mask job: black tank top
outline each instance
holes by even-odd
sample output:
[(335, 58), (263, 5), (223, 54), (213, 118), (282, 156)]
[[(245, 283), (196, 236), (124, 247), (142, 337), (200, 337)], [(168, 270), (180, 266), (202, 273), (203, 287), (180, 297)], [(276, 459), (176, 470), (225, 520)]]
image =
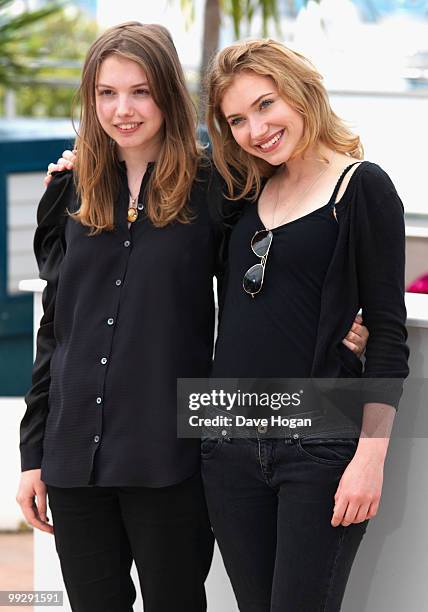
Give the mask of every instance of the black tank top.
[(353, 164), (345, 169), (339, 179), (328, 203), (307, 215), (278, 227), (272, 230), (273, 238), (266, 264), (263, 288), (253, 298), (244, 291), (242, 283), (245, 272), (260, 260), (251, 250), (251, 239), (258, 230), (265, 229), (255, 204), (249, 205), (232, 232), (229, 248), (227, 290), (219, 330), (212, 376), (218, 378), (236, 377), (240, 378), (267, 377), (302, 378), (310, 376), (318, 328), (323, 282), (336, 245), (338, 230), (334, 205), (341, 182)]

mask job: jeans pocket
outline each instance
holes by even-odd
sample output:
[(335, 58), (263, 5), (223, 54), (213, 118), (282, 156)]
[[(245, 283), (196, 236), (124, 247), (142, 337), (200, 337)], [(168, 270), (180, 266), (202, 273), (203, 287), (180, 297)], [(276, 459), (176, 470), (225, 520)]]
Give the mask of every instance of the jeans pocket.
[(358, 444), (358, 439), (353, 438), (335, 439), (331, 438), (327, 439), (323, 438), (299, 438), (297, 445), (297, 449), (300, 454), (318, 463), (337, 466), (343, 466), (350, 462), (354, 455)]
[(201, 443), (201, 456), (202, 460), (207, 460), (213, 457), (216, 452), (222, 444), (223, 440), (222, 438), (216, 438), (211, 437), (207, 438), (202, 438)]

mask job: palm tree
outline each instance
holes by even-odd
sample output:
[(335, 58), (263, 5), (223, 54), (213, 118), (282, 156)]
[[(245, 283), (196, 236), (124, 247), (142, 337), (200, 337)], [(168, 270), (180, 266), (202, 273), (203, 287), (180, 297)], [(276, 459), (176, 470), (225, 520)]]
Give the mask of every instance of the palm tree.
[(55, 2), (41, 9), (33, 11), (25, 11), (18, 15), (13, 16), (8, 10), (15, 0), (0, 0), (0, 85), (12, 88), (16, 87), (22, 77), (30, 74), (34, 74), (34, 67), (31, 66), (31, 60), (39, 58), (43, 55), (43, 49), (39, 48), (30, 52), (27, 48), (26, 42), (28, 33), (28, 28), (34, 24), (41, 22), (49, 16), (62, 10), (61, 4)]
[[(200, 69), (200, 85), (202, 84), (210, 60), (217, 51), (219, 46), (221, 19), (223, 14), (232, 17), (235, 38), (239, 38), (241, 34), (241, 28), (243, 24), (250, 25), (255, 15), (261, 13), (262, 21), (262, 35), (267, 37), (270, 21), (274, 22), (278, 31), (279, 27), (279, 0), (205, 0), (202, 58)], [(195, 0), (179, 0), (182, 9), (187, 11), (191, 20), (194, 14), (195, 6)], [(205, 110), (205, 103), (203, 96), (199, 95), (199, 116), (203, 118)], [(286, 0), (288, 5), (294, 5), (294, 0)]]
[(205, 0), (204, 15), (202, 58), (199, 73), (199, 103), (198, 108), (199, 116), (202, 120), (205, 116), (206, 102), (203, 90), (203, 82), (210, 60), (218, 50), (220, 33), (221, 19), (221, 8), (222, 0)]

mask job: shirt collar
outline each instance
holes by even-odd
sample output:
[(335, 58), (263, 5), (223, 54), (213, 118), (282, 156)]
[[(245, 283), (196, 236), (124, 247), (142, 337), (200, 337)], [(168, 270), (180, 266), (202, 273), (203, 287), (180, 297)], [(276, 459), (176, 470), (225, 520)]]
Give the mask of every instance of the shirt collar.
[[(126, 162), (123, 160), (119, 161), (118, 160), (118, 165), (121, 171), (126, 173)], [(147, 164), (147, 170), (152, 170), (156, 162), (154, 161), (149, 161)]]

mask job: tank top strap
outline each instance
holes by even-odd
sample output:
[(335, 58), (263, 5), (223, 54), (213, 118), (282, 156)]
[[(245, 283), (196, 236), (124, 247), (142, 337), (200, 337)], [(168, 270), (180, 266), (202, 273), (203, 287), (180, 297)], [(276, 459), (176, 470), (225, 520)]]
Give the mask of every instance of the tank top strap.
[(350, 170), (354, 166), (361, 163), (360, 161), (351, 164), (346, 167), (342, 172), (336, 184), (329, 202), (330, 206), (329, 205), (329, 210), (337, 223), (338, 223), (338, 219), (336, 211), (336, 198), (343, 181), (346, 175)]
[(336, 198), (343, 181), (345, 177), (352, 167), (356, 165), (361, 163), (361, 161), (359, 161), (351, 164), (346, 167), (345, 168), (342, 172), (336, 184), (329, 202), (331, 204), (331, 208), (335, 208)]

